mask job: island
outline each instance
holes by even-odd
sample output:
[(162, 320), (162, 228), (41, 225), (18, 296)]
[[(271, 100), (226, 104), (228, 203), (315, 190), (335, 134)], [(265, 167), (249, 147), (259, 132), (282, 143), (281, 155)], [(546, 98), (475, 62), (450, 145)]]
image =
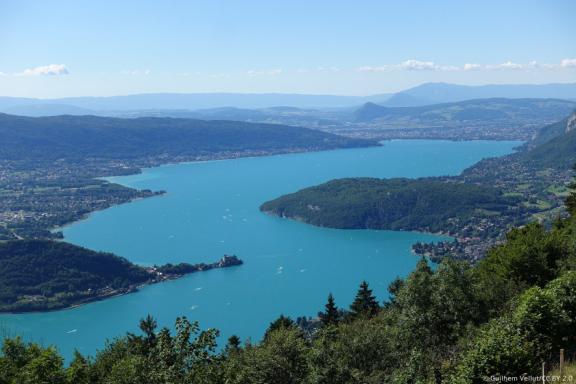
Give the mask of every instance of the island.
[(0, 243), (0, 312), (24, 312), (56, 310), (75, 306), (94, 301), (137, 291), (141, 286), (179, 278), (187, 274), (219, 268), (226, 268), (244, 264), (238, 257), (226, 255), (216, 262), (195, 264), (181, 263), (176, 265), (168, 264), (151, 267), (138, 266), (123, 258), (110, 253), (98, 252), (60, 241), (46, 240), (15, 240)]

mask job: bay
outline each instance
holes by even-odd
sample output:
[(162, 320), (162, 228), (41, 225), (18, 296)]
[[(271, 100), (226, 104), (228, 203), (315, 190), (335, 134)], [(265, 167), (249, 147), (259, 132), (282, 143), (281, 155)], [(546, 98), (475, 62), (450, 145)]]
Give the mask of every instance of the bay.
[(67, 241), (92, 249), (113, 252), (139, 264), (146, 265), (183, 262), (213, 262), (225, 254), (235, 254), (246, 263), (242, 266), (193, 274), (177, 280), (146, 287), (135, 293), (56, 312), (0, 315), (0, 328), (10, 335), (21, 335), (27, 339), (58, 347), (67, 359), (75, 349), (90, 355), (103, 346), (105, 339), (136, 331), (139, 319), (151, 313), (161, 326), (171, 326), (178, 315), (198, 320), (203, 328), (218, 328), (222, 334), (222, 342), (232, 334), (258, 341), (269, 323), (281, 314), (292, 316), (314, 316), (322, 309), (329, 291), (333, 293), (339, 306), (348, 307), (361, 280), (367, 280), (380, 300), (386, 299), (386, 287), (395, 277), (408, 275), (419, 259), (411, 253), (411, 245), (418, 241), (438, 241), (445, 238), (436, 235), (410, 232), (326, 229), (265, 215), (258, 210), (260, 204), (275, 197), (336, 178), (360, 176), (386, 178), (455, 175), (483, 158), (506, 155), (521, 143), (512, 141), (466, 141), (397, 140), (386, 142), (380, 147), (169, 165), (144, 170), (141, 174), (109, 178), (110, 181), (133, 187), (167, 191), (166, 195), (137, 201), (94, 213), (87, 219), (66, 227), (63, 232)]

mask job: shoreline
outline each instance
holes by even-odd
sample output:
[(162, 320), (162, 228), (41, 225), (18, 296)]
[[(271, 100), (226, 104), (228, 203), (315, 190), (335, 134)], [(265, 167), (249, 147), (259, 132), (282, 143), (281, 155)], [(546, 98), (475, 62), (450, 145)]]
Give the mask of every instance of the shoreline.
[[(78, 219), (62, 225), (54, 227), (48, 230), (52, 233), (56, 233), (61, 232), (68, 227), (82, 222), (90, 219), (92, 215), (106, 210), (112, 208), (117, 207), (122, 205), (157, 197), (161, 197), (167, 194), (167, 191), (157, 191), (153, 195), (142, 197), (136, 197), (125, 202), (117, 204), (113, 204), (108, 207), (92, 211), (85, 214), (80, 218)], [(56, 241), (65, 241), (65, 237), (54, 239)], [(131, 189), (138, 190), (133, 188)]]
[[(291, 220), (292, 221), (320, 228), (339, 230), (366, 231), (385, 231), (396, 232), (415, 233), (420, 234), (431, 235), (441, 237), (446, 237), (452, 240), (461, 240), (462, 238), (441, 231), (439, 232), (432, 232), (427, 230), (411, 229), (395, 229), (373, 228), (349, 228), (333, 227), (313, 224), (308, 222), (302, 218), (298, 217), (282, 216), (270, 211), (265, 211), (259, 211), (267, 215), (281, 219)], [(413, 253), (417, 255), (417, 253)]]
[[(376, 142), (380, 145), (361, 146), (357, 147), (349, 147), (326, 149), (300, 150), (282, 151), (273, 151), (269, 153), (238, 155), (227, 157), (226, 156), (222, 157), (218, 156), (213, 158), (177, 161), (170, 161), (153, 165), (139, 167), (138, 171), (126, 174), (105, 176), (96, 178), (102, 180), (112, 183), (109, 179), (120, 177), (137, 175), (142, 173), (146, 170), (171, 166), (193, 164), (216, 162), (240, 159), (254, 159), (264, 157), (270, 157), (287, 155), (324, 152), (371, 148), (378, 148), (383, 146), (382, 143), (386, 141), (392, 141), (390, 140), (381, 140)], [(126, 187), (133, 188), (125, 184), (116, 183)]]
[[(111, 179), (122, 177), (126, 177), (143, 174), (145, 170), (170, 166), (215, 162), (239, 159), (247, 159), (276, 156), (296, 154), (326, 152), (351, 149), (368, 148), (375, 148), (382, 147), (382, 141), (379, 141), (377, 145), (358, 147), (337, 148), (331, 149), (303, 150), (279, 151), (273, 151), (269, 153), (253, 154), (226, 156), (217, 155), (191, 160), (161, 162), (154, 164), (139, 166), (135, 166), (132, 172), (121, 174), (95, 177), (92, 179), (103, 181), (112, 184), (117, 184), (136, 191), (142, 191), (127, 184), (117, 182)], [(57, 233), (70, 226), (89, 219), (92, 214), (125, 204), (147, 199), (167, 195), (168, 191), (163, 190), (159, 191), (152, 191), (153, 195), (134, 198), (118, 204), (112, 204), (107, 207), (89, 212), (77, 219), (61, 225), (47, 229), (52, 233)], [(64, 241), (65, 237), (55, 240)]]
[[(146, 170), (162, 167), (213, 162), (240, 159), (244, 159), (307, 153), (338, 151), (345, 149), (359, 149), (354, 147), (352, 148), (344, 148), (324, 150), (307, 150), (274, 152), (263, 154), (250, 154), (230, 156), (215, 155), (189, 161), (179, 161), (162, 163), (139, 168), (134, 167), (133, 172), (94, 178), (112, 184), (118, 184), (137, 191), (141, 190), (127, 184), (117, 182), (114, 178), (143, 174)], [(0, 314), (42, 313), (73, 309), (91, 303), (136, 292), (140, 289), (163, 281), (179, 279), (185, 275), (179, 275), (167, 279), (151, 281), (122, 291), (86, 298), (72, 305), (62, 306), (44, 310), (18, 311), (0, 311)], [(380, 228), (340, 228), (316, 225), (318, 227), (339, 230), (351, 229), (356, 230), (387, 231), (409, 232), (440, 237), (431, 243), (437, 244), (462, 240), (460, 236), (442, 232), (433, 232), (421, 229), (403, 229), (399, 230)], [(58, 232), (78, 223), (90, 219), (92, 215), (98, 212), (124, 204), (131, 203), (153, 197), (165, 196), (169, 192), (164, 191), (152, 191), (151, 196), (140, 196), (118, 204), (113, 204), (108, 207), (87, 213), (81, 218), (51, 229), (51, 232)], [(380, 141), (378, 146), (369, 146), (360, 148), (377, 148), (385, 146), (388, 142), (401, 141), (418, 141), (422, 139), (391, 139)], [(285, 218), (309, 225), (315, 225), (298, 218), (282, 217), (272, 212), (262, 211), (262, 213), (280, 218)], [(422, 256), (430, 259), (432, 255), (415, 252), (413, 245), (410, 249), (410, 253), (416, 256)], [(67, 241), (64, 236), (57, 241)], [(456, 141), (442, 139), (438, 141)], [(467, 140), (471, 141), (484, 141), (482, 140)]]
[[(330, 149), (283, 151), (273, 151), (269, 153), (238, 155), (231, 156), (221, 155), (208, 156), (204, 159), (187, 160), (179, 161), (171, 161), (134, 167), (134, 171), (129, 173), (96, 177), (93, 179), (104, 181), (111, 184), (117, 184), (137, 191), (141, 191), (127, 184), (121, 183), (111, 179), (122, 177), (126, 177), (143, 174), (147, 170), (164, 167), (181, 165), (225, 161), (239, 159), (249, 159), (296, 154), (325, 152), (356, 149), (363, 148), (375, 148), (384, 147), (386, 142), (401, 141), (417, 141), (424, 140), (457, 142), (472, 141), (520, 141), (518, 140), (488, 140), (484, 139), (456, 140), (441, 138), (436, 139), (406, 138), (391, 138), (377, 141), (378, 145), (360, 147), (338, 148)], [(161, 191), (152, 191), (154, 195), (143, 197), (138, 197), (119, 204), (113, 204), (105, 208), (86, 213), (83, 217), (65, 224), (49, 229), (49, 231), (54, 233), (75, 224), (89, 219), (92, 214), (114, 207), (150, 198), (167, 195), (168, 191), (163, 190)], [(415, 231), (413, 232), (431, 233), (423, 231)], [(57, 240), (65, 240), (65, 236), (63, 238)], [(517, 146), (513, 151), (517, 151)]]
[[(198, 272), (204, 272), (216, 269), (229, 268), (244, 265), (243, 261), (235, 256), (224, 255), (222, 258), (215, 262), (208, 264), (203, 263), (193, 264), (182, 263), (178, 265), (167, 264), (157, 267), (148, 268), (151, 277), (148, 281), (138, 284), (134, 284), (124, 288), (114, 290), (107, 294), (101, 293), (91, 297), (86, 297), (71, 305), (64, 305), (46, 309), (16, 310), (0, 310), (0, 315), (14, 315), (23, 314), (46, 313), (58, 311), (71, 310), (95, 302), (102, 301), (106, 299), (117, 297), (139, 292), (143, 288), (157, 284), (180, 279)], [(187, 268), (180, 273), (164, 273), (160, 271), (167, 268), (179, 266)]]
[(39, 314), (61, 311), (72, 310), (92, 303), (123, 296), (139, 292), (143, 288), (157, 284), (182, 278), (191, 274), (184, 274), (160, 280), (156, 280), (144, 283), (125, 289), (120, 292), (116, 292), (107, 295), (105, 294), (95, 296), (82, 300), (77, 303), (71, 305), (63, 306), (42, 310), (35, 309), (26, 311), (27, 310), (4, 311), (0, 310), (0, 316), (5, 315)]

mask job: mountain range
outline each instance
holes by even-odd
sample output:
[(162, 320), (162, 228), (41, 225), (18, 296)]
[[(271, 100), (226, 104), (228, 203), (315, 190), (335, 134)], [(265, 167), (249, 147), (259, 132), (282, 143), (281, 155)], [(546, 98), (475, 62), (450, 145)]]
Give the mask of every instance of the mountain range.
[(542, 129), (532, 142), (535, 145), (526, 152), (520, 154), (522, 161), (532, 166), (543, 168), (553, 168), (568, 169), (574, 166), (576, 162), (576, 112), (566, 119), (558, 123), (547, 126)]
[(405, 107), (392, 107), (367, 103), (354, 112), (354, 119), (359, 122), (364, 122), (376, 120), (387, 121), (393, 121), (404, 120), (404, 127), (408, 120), (421, 120), (429, 125), (440, 124), (447, 121), (487, 121), (511, 119), (534, 119), (557, 120), (560, 116), (564, 116), (571, 112), (576, 106), (576, 102), (558, 99), (496, 98), (488, 98), (421, 106)]
[(474, 86), (443, 83), (426, 83), (419, 86), (394, 94), (386, 101), (385, 105), (390, 106), (414, 106), (461, 101), (473, 99), (494, 98), (552, 98), (576, 100), (576, 83), (554, 84), (511, 84), (509, 85), (501, 84)]
[(12, 114), (35, 116), (44, 116), (66, 114), (77, 115), (94, 114), (92, 115), (104, 114), (109, 115), (114, 112), (169, 109), (170, 110), (192, 110), (231, 107), (250, 109), (267, 108), (281, 106), (328, 109), (335, 108), (354, 108), (369, 102), (392, 107), (417, 106), (484, 98), (552, 98), (576, 100), (576, 83), (531, 85), (531, 84), (494, 85), (472, 86), (441, 83), (427, 83), (392, 94), (380, 94), (364, 96), (317, 95), (272, 93), (268, 94), (216, 93), (157, 93), (101, 97), (72, 97), (53, 99), (44, 99), (9, 97), (0, 97), (0, 112)]

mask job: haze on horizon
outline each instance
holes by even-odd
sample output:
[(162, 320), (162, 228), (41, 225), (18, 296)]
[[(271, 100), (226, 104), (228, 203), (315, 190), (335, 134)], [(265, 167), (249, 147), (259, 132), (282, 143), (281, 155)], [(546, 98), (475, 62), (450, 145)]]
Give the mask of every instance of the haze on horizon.
[(359, 3), (297, 0), (286, 2), (220, 0), (207, 2), (141, 0), (85, 2), (70, 0), (5, 0), (0, 2), (0, 95), (48, 98), (75, 96), (98, 96), (166, 92), (192, 93), (215, 92), (361, 95), (394, 92), (427, 82), (444, 82), (473, 85), (485, 84), (554, 83), (576, 82), (576, 1), (554, 0), (459, 2), (451, 0), (402, 2), (367, 0)]

